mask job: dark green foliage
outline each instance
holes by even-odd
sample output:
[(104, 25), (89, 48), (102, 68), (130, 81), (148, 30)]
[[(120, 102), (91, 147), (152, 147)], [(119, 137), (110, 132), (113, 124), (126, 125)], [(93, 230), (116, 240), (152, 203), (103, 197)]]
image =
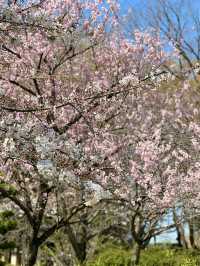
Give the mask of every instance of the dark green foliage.
[(5, 183), (0, 183), (0, 189), (2, 189), (6, 191), (12, 196), (12, 195), (16, 195), (17, 193), (17, 192), (14, 186), (9, 185)]
[(6, 220), (0, 220), (0, 234), (3, 235), (4, 235), (8, 232), (15, 229), (17, 224), (16, 221)]
[[(10, 232), (16, 229), (17, 225), (14, 214), (13, 212), (9, 210), (6, 210), (0, 213), (0, 234), (1, 238), (0, 243), (0, 251), (4, 251), (10, 249), (14, 249), (16, 246), (15, 242), (10, 237)], [(0, 260), (0, 266), (3, 265), (1, 266), (5, 265), (5, 262), (1, 262)]]
[(4, 235), (10, 231), (12, 231), (12, 230), (16, 229), (17, 223), (15, 219), (14, 221), (14, 213), (12, 211), (8, 210), (1, 212), (0, 215), (0, 234), (3, 235)]
[(0, 250), (13, 249), (16, 247), (16, 243), (13, 241), (5, 241), (2, 243), (0, 243)]
[(5, 211), (4, 210), (1, 214), (0, 212), (0, 216), (3, 220), (3, 218), (9, 218), (13, 217), (14, 213), (12, 211), (8, 210)]

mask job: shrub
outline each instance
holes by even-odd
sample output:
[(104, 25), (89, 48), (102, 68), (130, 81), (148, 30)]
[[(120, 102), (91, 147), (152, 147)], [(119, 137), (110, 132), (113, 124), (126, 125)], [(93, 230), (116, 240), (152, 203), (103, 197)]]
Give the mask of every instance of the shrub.
[(97, 255), (95, 259), (87, 263), (87, 266), (129, 266), (131, 261), (131, 251), (129, 250), (127, 250), (121, 247), (117, 247), (113, 245), (107, 245), (101, 250), (100, 250), (98, 255)]

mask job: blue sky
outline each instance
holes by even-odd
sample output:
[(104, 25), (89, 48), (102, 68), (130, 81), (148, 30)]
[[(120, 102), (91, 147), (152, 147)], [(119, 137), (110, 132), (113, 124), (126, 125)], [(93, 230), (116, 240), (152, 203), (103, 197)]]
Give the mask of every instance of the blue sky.
[[(120, 0), (120, 3), (122, 10), (126, 10), (131, 6), (138, 8), (143, 8), (144, 5), (146, 1), (144, 0)], [(154, 1), (155, 0), (151, 1), (154, 2)]]
[[(174, 6), (181, 18), (181, 22), (182, 26), (184, 25), (183, 35), (185, 40), (192, 45), (197, 52), (199, 48), (198, 47), (199, 29), (196, 28), (194, 21), (194, 16), (198, 17), (200, 26), (200, 0), (163, 0), (170, 3), (173, 8)], [(131, 33), (135, 26), (136, 21), (139, 25), (141, 30), (148, 28), (148, 17), (147, 17), (150, 13), (145, 11), (149, 10), (150, 6), (156, 14), (156, 4), (158, 4), (159, 0), (119, 0), (120, 4), (121, 15), (126, 15), (129, 8), (133, 8), (135, 13), (132, 13), (133, 23), (129, 22), (126, 18), (125, 23), (122, 24), (126, 33)], [(172, 11), (170, 16), (172, 20), (176, 21), (176, 25), (178, 24)], [(165, 49), (170, 49), (167, 45)]]
[[(159, 1), (155, 0), (119, 0), (121, 8), (122, 13), (126, 13), (126, 12), (130, 6), (137, 10), (141, 11), (145, 10), (145, 6), (150, 5), (154, 5)], [(181, 4), (184, 2), (184, 3), (186, 7), (188, 12), (191, 8), (192, 9), (200, 14), (200, 0), (169, 0), (172, 5)]]
[[(142, 9), (147, 4), (155, 4), (156, 2), (156, 0), (120, 0), (120, 2), (122, 9), (126, 9), (131, 6), (135, 7), (137, 10), (137, 8), (141, 8)], [(184, 1), (187, 5), (192, 7), (196, 9), (196, 8), (200, 8), (200, 0), (173, 0), (169, 1), (173, 4), (176, 4), (178, 1), (179, 3)]]

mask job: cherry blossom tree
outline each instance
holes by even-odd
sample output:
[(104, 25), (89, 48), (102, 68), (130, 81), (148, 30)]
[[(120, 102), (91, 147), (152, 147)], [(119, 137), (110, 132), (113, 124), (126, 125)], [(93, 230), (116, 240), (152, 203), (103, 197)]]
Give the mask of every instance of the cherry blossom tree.
[[(151, 72), (155, 72), (165, 59), (158, 36), (154, 33), (150, 34), (146, 32), (142, 33), (135, 31), (135, 42), (124, 39), (122, 35), (108, 32), (117, 24), (118, 2), (109, 0), (104, 5), (102, 1), (41, 0), (24, 2), (16, 1), (0, 1), (0, 32), (1, 46), (0, 59), (1, 63), (0, 86), (0, 140), (2, 148), (0, 159), (1, 178), (0, 191), (1, 195), (9, 200), (9, 204), (25, 215), (27, 230), (24, 241), (27, 249), (24, 256), (24, 265), (35, 265), (39, 248), (56, 230), (74, 223), (76, 214), (91, 205), (93, 193), (95, 195), (94, 182), (104, 186), (113, 186), (112, 180), (120, 180), (124, 175), (119, 163), (119, 151), (130, 144), (125, 134), (122, 142), (115, 130), (120, 130), (123, 115), (128, 107), (124, 104), (132, 93), (138, 93), (138, 89), (142, 88), (151, 89), (145, 82)], [(114, 192), (119, 185), (113, 188)]]
[[(103, 199), (125, 201), (132, 211), (132, 234), (138, 244), (148, 243), (152, 237), (166, 229), (158, 226), (160, 219), (170, 210), (182, 204), (197, 208), (199, 204), (199, 141), (198, 111), (192, 101), (194, 95), (190, 93), (190, 81), (181, 80), (174, 84), (174, 75), (162, 78), (166, 72), (162, 67), (169, 59), (164, 51), (158, 33), (152, 30), (141, 32), (137, 30), (133, 31), (134, 41), (128, 40), (119, 32), (114, 31), (118, 17), (118, 4), (115, 0), (100, 1), (43, 0), (22, 2), (18, 1), (0, 2), (0, 39), (2, 43), (0, 53), (0, 143), (3, 148), (0, 153), (0, 194), (10, 201), (6, 205), (14, 206), (19, 213), (23, 213), (26, 225), (24, 265), (35, 265), (40, 246), (58, 230), (64, 227), (72, 235), (72, 228), (87, 210)], [(100, 196), (97, 185), (105, 192)], [(80, 225), (84, 231), (84, 221)]]
[[(1, 144), (3, 148), (1, 155), (1, 194), (16, 204), (20, 210), (24, 212), (30, 226), (29, 239), (27, 239), (28, 250), (25, 259), (28, 266), (35, 263), (39, 246), (56, 230), (68, 223), (75, 213), (86, 207), (83, 203), (79, 204), (70, 197), (79, 186), (86, 162), (91, 156), (84, 156), (87, 142), (100, 132), (93, 121), (89, 121), (95, 110), (100, 111), (101, 102), (98, 98), (106, 88), (101, 88), (97, 81), (101, 71), (95, 73), (94, 65), (96, 56), (94, 48), (104, 39), (104, 29), (107, 23), (112, 24), (115, 18), (116, 4), (110, 1), (107, 8), (100, 7), (102, 1), (82, 3), (78, 1), (53, 1), (29, 2), (21, 4), (16, 1), (6, 3), (1, 1), (1, 55)], [(72, 205), (64, 216), (58, 203), (63, 196), (66, 200), (70, 199)], [(41, 229), (44, 216), (48, 214), (49, 219), (53, 217), (52, 225), (46, 229)], [(89, 57), (93, 58), (93, 65), (90, 61)], [(102, 82), (107, 78), (102, 76)], [(13, 188), (9, 187), (12, 182)], [(91, 166), (95, 163), (91, 161)]]
[[(139, 259), (139, 249), (145, 246), (153, 236), (157, 235), (183, 222), (188, 221), (199, 215), (199, 186), (200, 184), (198, 167), (199, 163), (199, 133), (198, 89), (193, 84), (193, 80), (181, 80), (169, 75), (162, 80), (157, 81), (154, 79), (159, 77), (154, 74), (152, 78), (147, 80), (131, 96), (127, 97), (124, 106), (123, 115), (116, 118), (116, 125), (124, 125), (119, 128), (116, 127), (116, 135), (118, 135), (123, 148), (117, 153), (113, 154), (120, 174), (117, 179), (107, 180), (105, 187), (110, 189), (115, 197), (123, 199), (129, 207), (131, 215), (132, 230), (133, 236), (139, 248), (134, 263), (138, 263)], [(185, 208), (192, 211), (188, 212), (183, 217), (179, 217), (176, 221), (168, 226), (160, 227), (160, 221), (170, 210), (172, 213), (175, 208)], [(134, 85), (129, 83), (130, 88)]]
[[(193, 126), (197, 128), (199, 125), (199, 117), (198, 119), (199, 106), (198, 102), (199, 94), (198, 90), (199, 86), (199, 15), (197, 11), (193, 6), (188, 6), (190, 5), (188, 1), (175, 1), (174, 3), (171, 1), (157, 1), (157, 9), (153, 9), (149, 10), (150, 18), (148, 22), (152, 26), (162, 32), (163, 37), (167, 40), (176, 51), (176, 58), (173, 63), (173, 67), (167, 66), (170, 71), (175, 74), (178, 80), (186, 80), (185, 85), (185, 90), (187, 87), (187, 97), (189, 97), (190, 107), (188, 107), (188, 101), (185, 97), (185, 102), (187, 102), (187, 110), (184, 110), (184, 116), (190, 109), (190, 117), (188, 118)], [(196, 216), (194, 219), (186, 219), (189, 227), (189, 233), (190, 245), (195, 248), (194, 234), (195, 232), (195, 224), (198, 219)], [(185, 206), (184, 208), (186, 213), (185, 215), (188, 216), (188, 213), (196, 213), (197, 203), (193, 208)], [(193, 136), (193, 141), (196, 140), (196, 136)], [(178, 99), (180, 103), (183, 99)], [(182, 111), (184, 108), (182, 105)]]

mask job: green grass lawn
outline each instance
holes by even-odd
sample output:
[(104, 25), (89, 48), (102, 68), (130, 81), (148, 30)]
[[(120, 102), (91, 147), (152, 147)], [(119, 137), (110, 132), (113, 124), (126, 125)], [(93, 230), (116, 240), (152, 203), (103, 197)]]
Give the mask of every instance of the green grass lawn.
[[(165, 245), (160, 245), (158, 246), (151, 246), (141, 252), (141, 258), (139, 266), (200, 266), (200, 250), (186, 250), (179, 248), (174, 247)], [(113, 246), (108, 246), (101, 251), (94, 259), (87, 264), (87, 266), (129, 266), (131, 261), (131, 257), (132, 251), (124, 249), (119, 247)]]

